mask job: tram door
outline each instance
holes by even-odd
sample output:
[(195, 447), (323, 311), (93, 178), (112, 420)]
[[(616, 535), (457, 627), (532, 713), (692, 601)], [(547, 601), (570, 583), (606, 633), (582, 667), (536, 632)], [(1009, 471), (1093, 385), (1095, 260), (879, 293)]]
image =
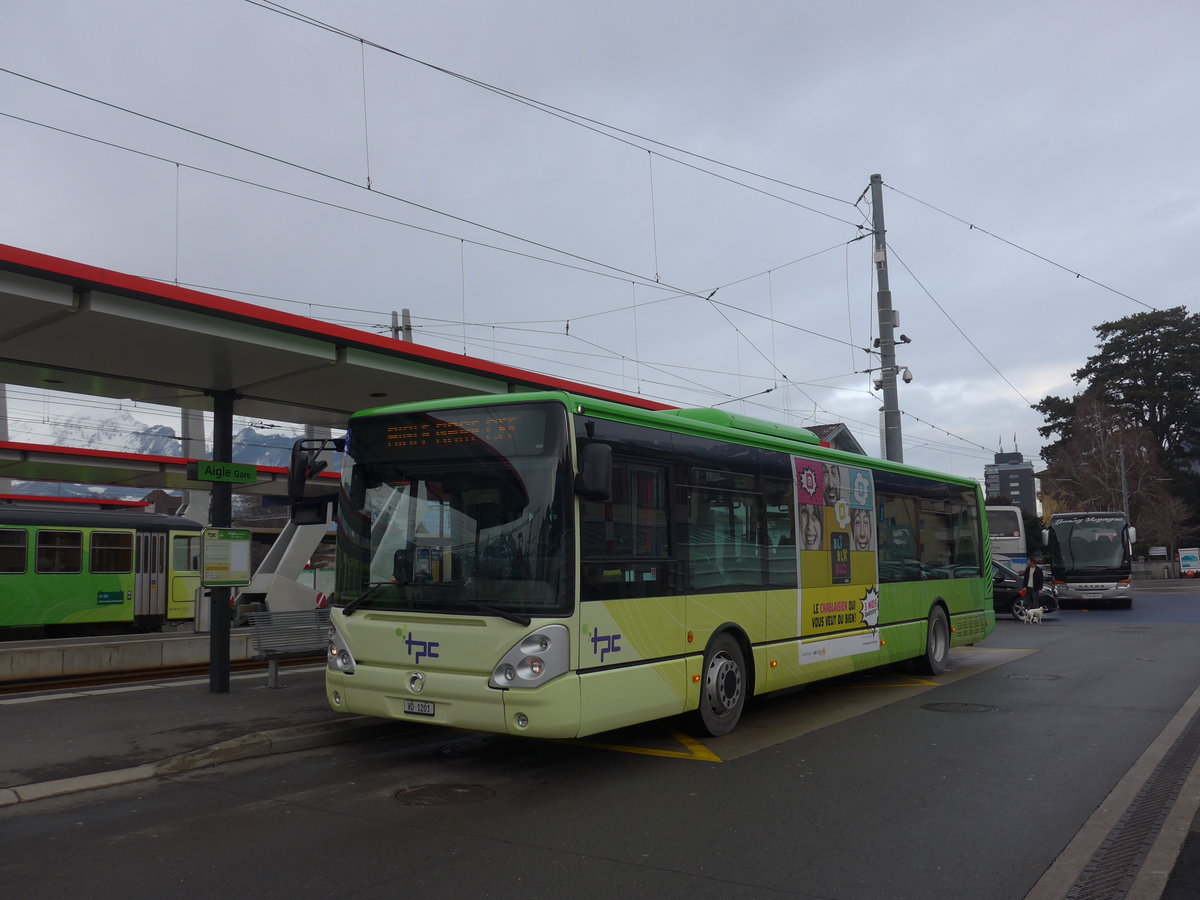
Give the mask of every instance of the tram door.
[(135, 616), (146, 616), (165, 617), (166, 604), (169, 582), (167, 567), (168, 533), (138, 533), (137, 538), (137, 558), (134, 596)]

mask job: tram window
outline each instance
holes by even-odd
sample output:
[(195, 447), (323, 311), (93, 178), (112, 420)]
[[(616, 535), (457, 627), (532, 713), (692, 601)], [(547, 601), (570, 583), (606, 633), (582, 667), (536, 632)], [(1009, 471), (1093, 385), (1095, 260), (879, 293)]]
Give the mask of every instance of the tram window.
[(24, 574), (27, 569), (27, 532), (23, 530), (11, 529), (0, 529), (0, 574)]
[(90, 563), (90, 571), (94, 573), (103, 573), (110, 574), (131, 572), (133, 560), (133, 534), (128, 532), (93, 532), (91, 536)]
[(61, 531), (39, 530), (37, 534), (36, 547), (36, 573), (43, 574), (81, 573), (82, 561), (82, 533), (78, 531)]
[(199, 571), (200, 541), (199, 536), (175, 536), (172, 541), (172, 550), (171, 569), (177, 572)]

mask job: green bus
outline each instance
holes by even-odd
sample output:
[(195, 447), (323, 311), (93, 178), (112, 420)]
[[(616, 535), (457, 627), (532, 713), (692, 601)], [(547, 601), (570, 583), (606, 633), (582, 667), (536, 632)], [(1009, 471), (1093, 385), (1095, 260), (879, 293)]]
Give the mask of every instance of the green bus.
[(164, 623), (193, 619), (200, 586), (199, 558), (201, 525), (186, 518), (138, 511), (66, 510), (0, 505), (0, 628), (40, 627), (67, 630), (102, 625), (154, 628)]
[[(326, 676), (326, 697), (333, 710), (471, 729), (552, 738), (571, 738), (688, 712), (704, 732), (718, 736), (734, 729), (749, 696), (908, 659), (929, 674), (944, 671), (951, 647), (976, 643), (994, 630), (988, 541), (978, 483), (822, 447), (811, 432), (710, 409), (655, 411), (554, 391), (405, 404), (365, 411), (352, 416), (338, 498), (336, 576)], [(295, 498), (315, 454), (299, 441), (291, 470)]]

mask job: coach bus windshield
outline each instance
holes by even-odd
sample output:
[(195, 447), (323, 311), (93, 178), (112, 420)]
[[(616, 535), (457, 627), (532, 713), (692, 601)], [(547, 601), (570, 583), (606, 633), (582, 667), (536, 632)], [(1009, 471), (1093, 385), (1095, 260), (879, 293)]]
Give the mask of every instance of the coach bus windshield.
[(1053, 523), (1051, 533), (1052, 565), (1057, 569), (1080, 572), (1091, 571), (1097, 572), (1119, 569), (1129, 566), (1126, 541), (1126, 523), (1123, 517), (1090, 516), (1085, 518), (1063, 520)]
[(571, 485), (565, 408), (551, 404), (498, 404), (494, 406), (394, 415), (367, 416), (353, 421), (343, 474), (338, 527), (338, 570), (335, 602), (350, 611), (361, 609), (500, 616), (525, 623), (530, 617), (568, 614), (572, 608)]

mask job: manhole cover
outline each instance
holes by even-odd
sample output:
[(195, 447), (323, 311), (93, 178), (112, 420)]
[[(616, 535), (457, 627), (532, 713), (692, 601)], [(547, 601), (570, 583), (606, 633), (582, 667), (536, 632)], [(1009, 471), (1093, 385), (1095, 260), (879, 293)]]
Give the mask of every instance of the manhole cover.
[(931, 711), (957, 713), (981, 713), (998, 711), (998, 707), (982, 704), (963, 702), (940, 702), (936, 703), (923, 704), (922, 708)]
[(1048, 681), (1061, 680), (1064, 676), (1049, 674), (1027, 673), (1008, 673), (1001, 676), (1004, 678), (1016, 680), (1041, 681)]
[(435, 783), (404, 788), (398, 791), (395, 796), (402, 804), (414, 806), (430, 806), (451, 805), (480, 802), (488, 800), (496, 796), (494, 791), (482, 785), (447, 783)]

